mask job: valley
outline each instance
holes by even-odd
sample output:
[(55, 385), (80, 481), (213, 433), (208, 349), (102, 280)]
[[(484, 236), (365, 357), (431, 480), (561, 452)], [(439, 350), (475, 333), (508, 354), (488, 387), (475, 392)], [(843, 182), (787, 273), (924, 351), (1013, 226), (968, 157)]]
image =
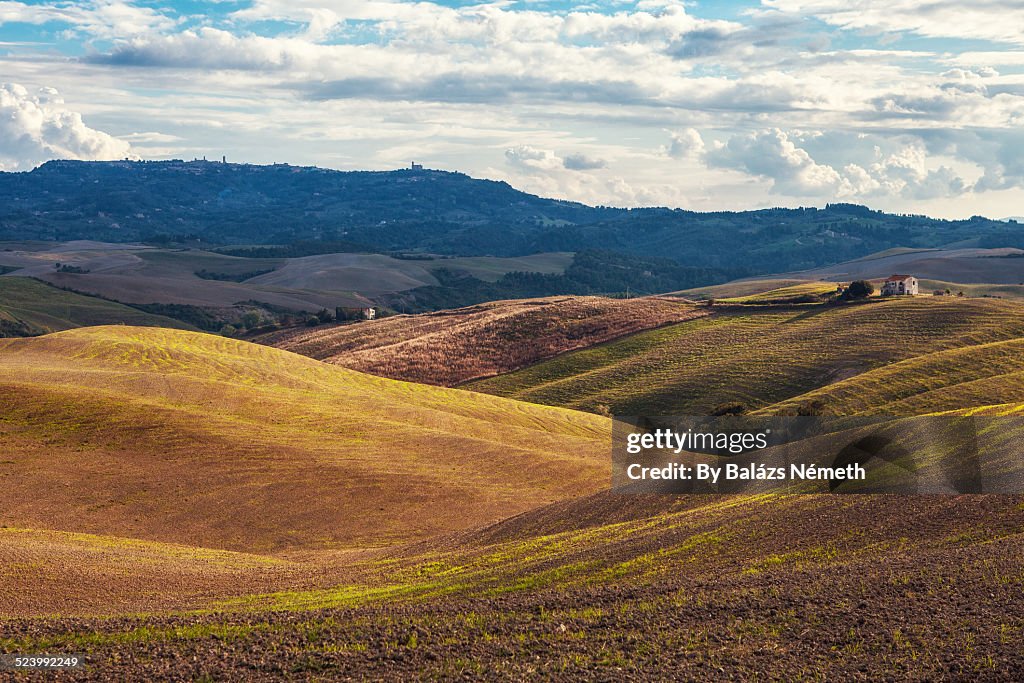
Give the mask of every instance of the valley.
[[(73, 679), (102, 680), (113, 665), (125, 679), (260, 680), (373, 678), (615, 680), (720, 677), (810, 680), (826, 669), (840, 679), (1002, 679), (1024, 675), (1018, 644), (1024, 636), (1024, 503), (1020, 495), (625, 495), (610, 491), (611, 415), (755, 416), (1016, 415), (1024, 413), (1024, 263), (1004, 223), (892, 216), (849, 205), (727, 214), (597, 208), (537, 198), (435, 171), (356, 175), (185, 163), (184, 170), (154, 165), (127, 204), (152, 203), (115, 220), (116, 209), (60, 214), (42, 207), (32, 229), (2, 244), (0, 262), (0, 652), (78, 652), (89, 662)], [(876, 289), (894, 271), (920, 275), (921, 297), (837, 296), (855, 278)], [(208, 196), (205, 213), (141, 192), (155, 178)], [(327, 231), (306, 212), (287, 236), (274, 221), (301, 204), (339, 221)], [(134, 166), (49, 167), (42, 174), (93, 174), (100, 185)], [(192, 233), (145, 235), (165, 210)], [(268, 212), (242, 231), (242, 195)], [(720, 230), (738, 230), (750, 249), (728, 252)], [(450, 184), (458, 184), (463, 210), (441, 209)], [(306, 192), (321, 184), (351, 183), (326, 200)], [(264, 172), (293, 187), (293, 197), (270, 191)], [(83, 220), (105, 239), (80, 241)], [(52, 178), (67, 198), (85, 199)]]
[[(0, 593), (4, 598), (0, 650), (82, 650), (97, 667), (117, 658), (134, 677), (166, 675), (168, 647), (184, 655), (184, 676), (218, 678), (244, 670), (255, 680), (349, 675), (370, 669), (383, 676), (529, 676), (568, 680), (599, 674), (625, 678), (715, 669), (740, 677), (760, 669), (781, 677), (824, 662), (850, 675), (979, 676), (1018, 670), (1024, 507), (1019, 496), (625, 496), (607, 493), (607, 418), (568, 408), (703, 411), (732, 400), (769, 415), (811, 408), (835, 414), (912, 414), (998, 405), (1002, 414), (1024, 408), (1021, 303), (987, 299), (920, 297), (805, 309), (709, 309), (667, 299), (527, 301), (325, 328), (326, 337), (276, 340), (323, 356), (329, 363), (254, 343), (187, 331), (119, 326), (81, 328), (30, 339), (0, 341), (4, 441)], [(445, 370), (450, 361), (381, 369), (374, 362), (404, 356), (373, 349), (435, 347), (440, 337), (456, 357), (489, 357), (497, 347), (463, 342), (487, 330), (496, 335), (524, 331), (514, 347), (578, 338), (589, 348), (520, 357), (525, 367), (450, 389), (378, 377), (341, 367), (350, 353), (367, 372), (411, 378)], [(558, 337), (552, 320), (573, 320), (571, 310), (597, 325)], [(663, 326), (638, 332), (610, 326), (627, 312)], [(891, 333), (913, 342), (899, 346), (883, 343)], [(934, 630), (936, 613), (949, 631)]]

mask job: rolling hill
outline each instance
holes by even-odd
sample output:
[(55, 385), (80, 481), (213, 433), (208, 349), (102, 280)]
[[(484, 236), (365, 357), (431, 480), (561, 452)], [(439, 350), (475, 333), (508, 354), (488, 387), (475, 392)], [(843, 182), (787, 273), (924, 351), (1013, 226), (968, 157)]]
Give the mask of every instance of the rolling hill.
[(653, 298), (624, 300), (595, 297), (557, 297), (553, 298), (493, 302), (465, 308), (411, 316), (399, 316), (353, 325), (293, 329), (256, 336), (254, 341), (353, 369), (396, 379), (448, 386), (487, 376), (506, 373), (568, 351), (598, 344), (636, 332), (706, 315), (708, 310), (669, 300)]
[(954, 294), (961, 292), (970, 297), (1024, 298), (1024, 251), (1018, 248), (947, 247), (926, 249), (892, 248), (856, 259), (818, 268), (781, 274), (760, 278), (745, 278), (726, 283), (683, 290), (670, 295), (693, 299), (713, 298), (725, 301), (755, 297), (765, 298), (773, 291), (791, 287), (823, 288), (858, 279), (873, 280), (878, 288), (884, 278), (895, 273), (909, 273), (918, 277), (922, 295), (944, 290)]
[[(125, 662), (118, 669), (135, 677), (175, 675), (215, 678), (244, 676), (260, 680), (373, 675), (385, 678), (525, 677), (551, 680), (704, 678), (711, 669), (719, 676), (801, 679), (826, 666), (833, 676), (871, 679), (880, 677), (1012, 679), (1023, 671), (1018, 645), (1024, 629), (1020, 615), (1024, 511), (1017, 496), (862, 496), (632, 497), (604, 493), (548, 506), (490, 526), (357, 563), (343, 584), (213, 599), (213, 613), (0, 623), (0, 651), (87, 651), (90, 662)], [(180, 656), (171, 662), (164, 653), (170, 646)]]
[(944, 249), (898, 249), (870, 255), (865, 257), (807, 271), (799, 274), (806, 279), (819, 279), (837, 281), (848, 281), (858, 279), (881, 279), (895, 273), (911, 273), (923, 280), (934, 280), (966, 284), (977, 283), (1008, 285), (1019, 285), (1024, 283), (1024, 251), (1016, 248), (948, 248)]
[(887, 414), (892, 415), (912, 415), (1024, 402), (1024, 338), (1015, 338), (927, 353), (883, 366), (811, 391), (765, 408), (767, 412), (787, 412), (808, 404), (817, 404), (831, 413), (842, 415)]
[(946, 350), (1024, 337), (1024, 309), (1019, 302), (945, 297), (923, 297), (911, 299), (880, 300), (852, 306), (813, 306), (805, 310), (716, 311), (714, 315), (642, 333), (596, 347), (573, 352), (509, 374), (470, 383), (466, 388), (527, 401), (590, 410), (603, 406), (617, 414), (706, 414), (723, 402), (738, 402), (750, 409), (763, 408), (891, 363)]
[(573, 412), (373, 377), (274, 349), (211, 335), (165, 329), (116, 326), (85, 328), (29, 339), (0, 340), (0, 430), (5, 446), (0, 506), (6, 526), (95, 534), (246, 552), (379, 546), (426, 537), (494, 520), (556, 500), (597, 490), (605, 484), (606, 419)]
[[(385, 304), (402, 294), (400, 307), (420, 310), (420, 298), (464, 299), (470, 282), (481, 286), (479, 294), (469, 296), (473, 303), (486, 299), (492, 289), (517, 297), (523, 287), (502, 282), (512, 273), (527, 274), (540, 279), (542, 289), (558, 291), (566, 286), (559, 277), (576, 261), (573, 253), (544, 253), (514, 258), (478, 257), (393, 256), (373, 253), (318, 253), (302, 256), (269, 257), (266, 253), (302, 253), (304, 245), (276, 248), (238, 248), (230, 254), (195, 248), (162, 248), (145, 245), (81, 241), (61, 243), (0, 243), (7, 246), (0, 254), (0, 275), (35, 278), (59, 288), (178, 316), (209, 331), (217, 331), (226, 323), (238, 324), (245, 312), (256, 311), (266, 323), (301, 313), (309, 314), (338, 307), (357, 308)], [(439, 277), (456, 278), (456, 287), (444, 287)], [(100, 322), (122, 322), (115, 319)]]
[(739, 268), (757, 274), (811, 269), (897, 247), (932, 248), (969, 240), (995, 247), (1019, 246), (1020, 225), (977, 217), (959, 222), (885, 213), (850, 204), (830, 204), (825, 207), (701, 213), (663, 208), (619, 209), (543, 198), (518, 191), (505, 183), (471, 178), (463, 174), (432, 170), (362, 171), (344, 172), (282, 164), (266, 166), (204, 162), (96, 162), (52, 161), (26, 173), (0, 173), (0, 239), (61, 241), (87, 239), (126, 242), (148, 239), (197, 244), (290, 244), (300, 241), (345, 242), (349, 251), (398, 251), (465, 256), (523, 256), (545, 252), (576, 252), (593, 249), (669, 259), (698, 268)]
[[(285, 679), (453, 677), (666, 679), (714, 676), (800, 678), (826, 667), (836, 678), (1012, 678), (1021, 672), (1024, 507), (1019, 496), (624, 496), (607, 492), (607, 421), (599, 417), (480, 394), (377, 378), (272, 348), (208, 335), (157, 329), (98, 327), (0, 343), (0, 432), (6, 444), (0, 492), (0, 590), (6, 617), (63, 613), (98, 617), (0, 620), (0, 652), (85, 652), (93, 667), (82, 676), (101, 676), (112, 660), (125, 677)], [(631, 408), (665, 400), (693, 411), (738, 397), (769, 412), (803, 407), (814, 400), (841, 414), (962, 409), (999, 400), (1021, 409), (1021, 307), (1014, 302), (931, 297), (802, 310), (722, 311), (573, 352), (474, 385), (514, 381), (523, 393), (548, 389), (545, 383), (577, 382), (585, 399), (612, 398)]]
[[(244, 302), (257, 301), (275, 308), (293, 311), (315, 311), (323, 307), (372, 305), (368, 300), (343, 287), (341, 281), (331, 288), (320, 290), (281, 286), (250, 284), (247, 280), (285, 265), (288, 261), (281, 259), (249, 259), (223, 255), (201, 250), (167, 250), (140, 245), (90, 242), (70, 242), (57, 244), (39, 244), (0, 253), (0, 263), (16, 268), (6, 277), (18, 276), (38, 278), (56, 286), (129, 304), (175, 304), (217, 309), (231, 309)], [(382, 276), (379, 281), (384, 288), (388, 277)], [(61, 271), (57, 263), (70, 269)]]
[(193, 329), (189, 324), (163, 316), (150, 314), (121, 304), (62, 290), (31, 278), (13, 277), (0, 277), (0, 336), (29, 336), (93, 325), (118, 324)]

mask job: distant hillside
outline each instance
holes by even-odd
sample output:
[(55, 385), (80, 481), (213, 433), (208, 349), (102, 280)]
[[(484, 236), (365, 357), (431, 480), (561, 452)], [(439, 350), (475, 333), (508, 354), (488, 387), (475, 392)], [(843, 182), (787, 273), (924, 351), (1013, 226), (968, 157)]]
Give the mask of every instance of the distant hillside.
[(421, 386), (374, 377), (267, 347), (211, 335), (165, 329), (116, 326), (72, 330), (36, 338), (0, 340), (0, 437), (4, 444), (0, 498), (4, 526), (116, 536), (246, 552), (381, 546), (483, 524), (559, 499), (594, 492), (606, 484), (608, 422), (605, 418), (448, 389)]
[(196, 329), (187, 324), (164, 316), (150, 314), (121, 304), (62, 290), (30, 278), (12, 277), (0, 277), (0, 337), (29, 336), (84, 326), (118, 324), (167, 327), (183, 329)]
[(0, 254), (0, 275), (36, 278), (68, 290), (146, 308), (150, 312), (176, 317), (207, 331), (218, 331), (227, 323), (240, 326), (248, 313), (255, 314), (262, 325), (282, 322), (303, 312), (300, 322), (322, 309), (379, 306), (402, 312), (418, 312), (459, 307), (494, 300), (569, 294), (643, 295), (732, 279), (739, 271), (681, 266), (674, 260), (601, 251), (542, 253), (518, 257), (472, 257), (363, 253), (331, 253), (288, 256), (275, 254), (306, 253), (308, 242), (286, 247), (251, 247), (226, 250), (232, 254), (189, 247), (173, 248), (127, 243), (65, 242), (6, 243)]
[[(728, 401), (751, 409), (772, 410), (773, 403), (791, 410), (843, 412), (848, 401), (860, 411), (882, 408), (894, 398), (858, 403), (854, 396), (832, 407), (825, 387), (870, 372), (893, 363), (944, 351), (1024, 337), (1024, 305), (1018, 302), (948, 297), (917, 297), (846, 306), (812, 306), (805, 310), (717, 311), (711, 316), (643, 332), (597, 347), (569, 353), (516, 372), (467, 384), (467, 388), (532, 402), (591, 410), (603, 407), (621, 415), (664, 414), (706, 414)], [(956, 409), (970, 406), (953, 400), (945, 404), (922, 400), (921, 407)], [(917, 413), (912, 395), (900, 395), (900, 413)], [(947, 368), (947, 375), (930, 381), (936, 388), (958, 376)], [(1009, 387), (992, 396), (1016, 395)]]
[(700, 213), (660, 208), (624, 210), (542, 198), (515, 190), (506, 183), (474, 179), (462, 174), (438, 171), (340, 172), (308, 167), (235, 165), (207, 162), (93, 162), (53, 161), (27, 173), (0, 173), (0, 240), (22, 239), (187, 242), (193, 244), (292, 244), (299, 241), (327, 242), (344, 251), (406, 251), (458, 255), (519, 256), (543, 252), (574, 252), (596, 249), (668, 258), (690, 267), (743, 269), (752, 275), (806, 269), (854, 258), (894, 247), (935, 247), (967, 239), (1006, 247), (1021, 239), (1021, 225), (977, 217), (957, 222), (924, 217), (886, 214), (855, 205), (837, 204), (821, 209), (769, 209), (757, 211)]
[(792, 276), (804, 279), (820, 279), (834, 281), (848, 281), (856, 279), (881, 279), (895, 273), (906, 273), (914, 275), (920, 279), (965, 284), (1018, 285), (1024, 284), (1024, 250), (1013, 248), (951, 248), (945, 249), (892, 250), (799, 273), (777, 276), (783, 278)]
[(561, 353), (602, 343), (631, 333), (706, 315), (708, 310), (665, 299), (610, 299), (594, 297), (572, 297), (494, 302), (460, 309), (413, 316), (395, 316), (378, 321), (328, 327), (294, 329), (261, 335), (256, 341), (350, 368), (392, 378), (446, 386), (452, 386), (473, 379), (509, 372)]

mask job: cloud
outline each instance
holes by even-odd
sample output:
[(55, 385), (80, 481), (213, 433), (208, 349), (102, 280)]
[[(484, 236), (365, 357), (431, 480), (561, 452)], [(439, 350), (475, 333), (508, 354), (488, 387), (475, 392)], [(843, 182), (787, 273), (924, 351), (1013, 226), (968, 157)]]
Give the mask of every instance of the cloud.
[(932, 0), (925, 2), (914, 0), (860, 0), (854, 3), (847, 0), (761, 0), (764, 7), (799, 16), (814, 16), (830, 24), (844, 28), (880, 33), (894, 33), (905, 32), (931, 37), (949, 37), (963, 39), (978, 39), (1019, 45), (1024, 44), (1024, 4), (1017, 0)]
[(183, 140), (181, 137), (174, 135), (152, 131), (150, 132), (138, 132), (120, 136), (120, 139), (133, 143), (158, 143), (179, 142)]
[[(708, 167), (736, 170), (769, 181), (773, 192), (794, 197), (849, 199), (894, 196), (917, 200), (959, 196), (970, 190), (970, 184), (949, 166), (939, 165), (929, 157), (926, 143), (921, 139), (906, 135), (893, 140), (867, 135), (850, 135), (808, 131), (789, 132), (774, 128), (736, 135), (708, 149), (705, 157)], [(830, 163), (814, 157), (806, 149), (812, 145), (822, 149), (831, 149), (835, 160)]]
[(63, 2), (30, 4), (7, 0), (0, 2), (0, 25), (7, 23), (23, 23), (39, 25), (55, 22), (69, 26), (71, 32), (80, 33), (92, 38), (105, 39), (122, 38), (172, 29), (177, 22), (159, 11), (146, 7), (141, 7), (119, 0), (95, 0), (81, 3)]
[[(1021, 0), (915, 3), (908, 0), (767, 0), (729, 20), (713, 19), (709, 4), (678, 0), (614, 0), (584, 4), (533, 0), (435, 1), (417, 0), (253, 0), (211, 3), (188, 11), (140, 0), (0, 0), (0, 23), (16, 20), (33, 40), (55, 40), (53, 54), (11, 45), (3, 62), (11, 80), (86, 92), (116, 120), (137, 152), (156, 157), (223, 149), (232, 158), (313, 163), (344, 168), (392, 168), (414, 158), (475, 174), (494, 172), (521, 187), (568, 198), (634, 204), (649, 201), (705, 208), (764, 206), (785, 199), (863, 198), (896, 211), (989, 212), (957, 199), (985, 191), (993, 213), (1020, 213), (1007, 204), (1024, 200), (1024, 170), (1016, 156), (1024, 114), (1024, 60), (1017, 44)], [(972, 37), (966, 41), (914, 41), (909, 50), (898, 40), (902, 35)], [(703, 164), (704, 173), (679, 173)]]
[(705, 144), (701, 135), (695, 128), (688, 128), (680, 132), (672, 134), (670, 143), (664, 151), (668, 156), (675, 159), (703, 159), (706, 150)]
[(85, 125), (80, 114), (66, 108), (57, 91), (51, 88), (43, 88), (34, 95), (18, 84), (1, 84), (0, 89), (0, 170), (8, 171), (29, 169), (49, 159), (60, 158), (91, 160), (107, 160), (123, 158), (132, 154), (130, 144)]
[(556, 156), (553, 151), (538, 149), (529, 145), (520, 145), (506, 150), (505, 155), (508, 164), (521, 170), (536, 171), (548, 171), (564, 167), (563, 160)]
[(580, 153), (574, 153), (566, 156), (563, 160), (563, 164), (564, 168), (578, 171), (593, 170), (607, 167), (607, 162), (603, 159), (590, 157)]
[(830, 166), (819, 164), (804, 150), (796, 146), (787, 133), (777, 128), (732, 137), (725, 143), (717, 145), (707, 153), (708, 166), (734, 169), (771, 180), (775, 191), (796, 196), (823, 196), (836, 195), (842, 180), (838, 172)]

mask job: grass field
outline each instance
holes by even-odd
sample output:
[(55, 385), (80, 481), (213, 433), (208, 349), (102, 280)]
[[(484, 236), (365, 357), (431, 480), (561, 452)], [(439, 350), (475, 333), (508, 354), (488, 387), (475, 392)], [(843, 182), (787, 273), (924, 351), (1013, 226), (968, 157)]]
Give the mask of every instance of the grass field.
[(207, 606), (214, 595), (224, 599), (244, 593), (262, 585), (266, 591), (280, 590), (283, 585), (310, 586), (312, 573), (300, 564), (273, 557), (110, 536), (6, 527), (0, 527), (0, 619), (36, 614), (80, 614), (97, 615), (173, 609), (199, 609)]
[(1024, 336), (1024, 308), (1017, 302), (993, 300), (925, 297), (837, 307), (815, 307), (807, 311), (718, 312), (711, 316), (639, 334), (593, 348), (570, 353), (506, 375), (471, 383), (467, 388), (532, 402), (592, 410), (604, 405), (617, 414), (705, 414), (722, 402), (739, 401), (751, 409), (763, 408), (893, 362), (940, 351)]
[(728, 299), (753, 296), (785, 287), (803, 285), (807, 280), (795, 278), (777, 279), (767, 278), (763, 279), (740, 280), (712, 286), (690, 289), (672, 293), (668, 296), (678, 296), (691, 299)]
[(1024, 402), (1024, 338), (1006, 340), (928, 353), (877, 368), (768, 407), (767, 412), (784, 412), (815, 402), (830, 413), (841, 415), (872, 414), (910, 415), (986, 406)]
[[(607, 493), (608, 420), (597, 416), (476, 393), (381, 379), (262, 345), (160, 328), (98, 327), (0, 343), (0, 511), (0, 617), (0, 645), (0, 652), (76, 652), (89, 659), (81, 679), (285, 680), (498, 678), (516, 680), (809, 679), (1016, 680), (1024, 675), (1024, 555), (1024, 499), (1019, 496), (626, 496)], [(772, 413), (815, 404), (840, 414), (908, 414), (1000, 404), (999, 413), (1024, 410), (1024, 308), (1014, 301), (923, 297), (808, 310), (724, 311), (620, 338), (471, 385), (552, 402), (604, 402), (619, 411), (698, 412), (733, 399)]]
[(719, 299), (723, 303), (759, 304), (770, 303), (809, 303), (820, 302), (823, 298), (835, 293), (837, 288), (837, 283), (831, 282), (812, 281), (788, 285), (744, 296), (730, 297)]
[(1, 277), (0, 282), (0, 320), (11, 322), (11, 330), (20, 329), (22, 334), (41, 334), (84, 326), (120, 323), (128, 325), (168, 327), (182, 329), (192, 329), (187, 324), (162, 316), (148, 314), (124, 305), (65, 291), (30, 278), (12, 277)]
[(255, 341), (361, 371), (392, 378), (450, 387), (472, 379), (505, 373), (572, 350), (597, 344), (632, 333), (706, 315), (706, 310), (670, 300), (647, 298), (626, 300), (595, 297), (554, 297), (541, 299), (493, 302), (464, 308), (411, 316), (397, 316), (361, 324), (285, 330), (256, 337)]
[(955, 295), (960, 292), (969, 297), (1023, 298), (1024, 298), (1024, 284), (965, 284), (940, 280), (919, 279), (920, 293), (925, 294), (931, 294), (936, 291), (944, 291), (949, 290), (951, 294)]
[(495, 282), (508, 272), (516, 271), (523, 272), (536, 272), (548, 274), (563, 274), (574, 258), (574, 252), (550, 252), (510, 258), (480, 257), (462, 257), (442, 259), (432, 262), (432, 265), (460, 271), (482, 280), (490, 282)]
[(248, 552), (381, 546), (421, 538), (494, 520), (562, 498), (597, 490), (605, 483), (605, 419), (463, 392), (376, 378), (266, 347), (209, 335), (155, 328), (95, 327), (23, 340), (0, 340), (0, 429), (5, 447), (0, 507), (9, 526), (81, 532)]

